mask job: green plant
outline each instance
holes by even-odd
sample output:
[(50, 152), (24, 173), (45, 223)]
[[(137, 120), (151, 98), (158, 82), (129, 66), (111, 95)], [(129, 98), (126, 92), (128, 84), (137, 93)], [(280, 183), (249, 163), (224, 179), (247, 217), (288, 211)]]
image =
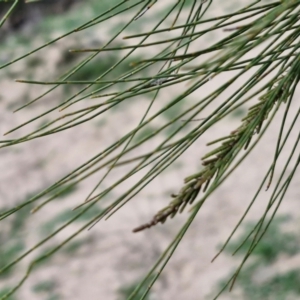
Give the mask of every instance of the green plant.
[[(138, 282), (136, 283), (131, 285), (125, 286), (119, 289), (120, 298), (119, 298), (120, 300), (127, 299), (128, 299), (135, 290), (139, 283)], [(134, 295), (132, 299), (135, 300), (141, 299), (146, 291), (146, 290), (145, 286), (144, 288), (138, 290), (140, 291), (135, 295)], [(149, 297), (151, 296), (147, 295), (144, 299), (148, 300), (150, 299)]]
[[(19, 79), (20, 83), (51, 86), (48, 90), (20, 107), (16, 111), (31, 107), (61, 86), (74, 86), (76, 90), (44, 112), (37, 115), (6, 132), (7, 136), (36, 121), (48, 120), (34, 130), (1, 140), (1, 148), (11, 147), (62, 132), (101, 117), (117, 107), (128, 107), (144, 100), (143, 96), (152, 95), (151, 101), (145, 97), (146, 104), (135, 127), (49, 187), (27, 200), (0, 213), (0, 219), (3, 223), (10, 215), (34, 205), (32, 212), (36, 212), (96, 173), (105, 170), (98, 182), (81, 204), (74, 208), (75, 212), (59, 215), (54, 224), (48, 224), (52, 231), (26, 253), (1, 268), (0, 275), (15, 266), (31, 251), (35, 251), (65, 228), (83, 216), (89, 215), (88, 221), (58, 245), (54, 246), (41, 256), (31, 261), (23, 278), (2, 299), (6, 299), (22, 286), (37, 264), (53, 255), (83, 231), (96, 225), (100, 220), (110, 217), (156, 178), (200, 138), (214, 127), (220, 125), (226, 116), (239, 112), (242, 106), (249, 108), (239, 125), (227, 134), (218, 138), (213, 136), (208, 146), (214, 147), (202, 157), (202, 169), (184, 179), (183, 187), (173, 192), (170, 204), (158, 212), (148, 222), (133, 229), (137, 232), (165, 222), (191, 205), (191, 213), (176, 237), (144, 279), (134, 290), (128, 299), (146, 299), (148, 293), (174, 252), (199, 211), (208, 198), (235, 170), (259, 143), (263, 136), (277, 116), (281, 122), (269, 167), (248, 208), (219, 252), (224, 250), (264, 187), (271, 190), (267, 207), (253, 229), (250, 242), (240, 265), (227, 284), (233, 285), (247, 259), (263, 239), (298, 169), (300, 158), (298, 153), (300, 134), (292, 141), (290, 133), (298, 127), (299, 105), (294, 103), (294, 94), (299, 81), (300, 62), (299, 57), (299, 0), (239, 2), (236, 7), (226, 7), (230, 13), (207, 18), (214, 1), (180, 0), (169, 3), (159, 10), (158, 18), (148, 17), (159, 4), (156, 0), (118, 0), (112, 1), (93, 1), (91, 6), (96, 5), (94, 11), (100, 13), (79, 26), (74, 18), (67, 19), (65, 23), (55, 23), (58, 28), (66, 24), (67, 32), (35, 49), (2, 64), (0, 69), (7, 68), (70, 35), (90, 33), (94, 28), (120, 16), (124, 19), (101, 46), (75, 49), (69, 49), (73, 54), (82, 53), (79, 61), (57, 79), (51, 81)], [(96, 209), (98, 202), (111, 195), (116, 188), (128, 182), (127, 190), (113, 201), (105, 204), (101, 210)], [(114, 170), (124, 165), (128, 168), (99, 193), (98, 189)], [(0, 21), (0, 28), (20, 1), (16, 0), (11, 2), (7, 12)], [(226, 30), (224, 34), (208, 45), (206, 37), (218, 30)], [(175, 93), (170, 99), (160, 101), (162, 92), (174, 89)], [(205, 87), (224, 74), (226, 78), (210, 90)], [(203, 96), (193, 101), (189, 101), (195, 91), (203, 90)], [(289, 141), (289, 157), (282, 157), (282, 151)], [(261, 252), (273, 259), (277, 256), (267, 248)], [(150, 279), (148, 287), (140, 298), (140, 291)], [(52, 24), (50, 18), (43, 23), (49, 29)], [(54, 110), (62, 113), (57, 117), (51, 117)], [(283, 160), (283, 167), (278, 167), (279, 158)], [(292, 104), (296, 106), (296, 114), (291, 111)], [(200, 115), (200, 121), (191, 124)], [(165, 130), (169, 135), (160, 135)], [(65, 223), (57, 228), (56, 223)], [(147, 27), (142, 20), (147, 20)]]
[[(282, 223), (286, 221), (286, 218), (276, 218), (271, 225), (266, 235), (262, 240), (257, 246), (253, 252), (253, 256), (265, 262), (269, 263), (273, 262), (278, 258), (279, 254), (294, 255), (299, 252), (299, 244), (295, 235), (289, 232), (285, 233), (281, 231), (281, 227)], [(252, 236), (249, 236), (249, 232), (252, 232), (255, 226), (254, 223), (247, 224), (247, 229), (248, 233), (240, 239), (240, 240), (230, 244), (226, 252), (236, 253), (240, 255), (245, 255), (250, 247), (251, 241)]]
[[(0, 290), (0, 297), (4, 296), (9, 292), (10, 288), (7, 288)], [(11, 296), (6, 299), (10, 300), (16, 300), (16, 297), (12, 296)]]
[[(1, 258), (0, 263), (0, 267), (1, 269), (7, 265), (7, 262), (9, 262), (15, 259), (23, 252), (25, 247), (24, 246), (23, 242), (21, 240), (17, 241), (16, 240), (12, 241), (5, 241), (1, 241), (6, 243), (4, 244), (3, 242), (0, 252)], [(2, 277), (6, 277), (12, 275), (12, 273), (13, 269), (11, 268), (7, 270), (6, 270), (1, 273), (0, 278)]]
[(57, 283), (54, 281), (42, 281), (33, 286), (33, 290), (37, 293), (48, 292), (52, 292), (55, 288)]
[[(298, 236), (296, 232), (283, 232), (281, 227), (286, 218), (276, 218), (271, 225), (269, 230), (266, 234), (265, 238), (261, 241), (253, 252), (253, 261), (243, 269), (237, 280), (237, 286), (241, 288), (243, 292), (243, 299), (252, 299), (256, 300), (265, 299), (270, 299), (282, 300), (287, 299), (291, 296), (295, 299), (299, 298), (300, 292), (298, 283), (300, 278), (300, 270), (296, 268), (277, 274), (272, 267), (276, 262), (280, 261), (279, 255), (288, 255), (288, 257), (292, 257), (299, 252), (299, 247)], [(248, 224), (245, 229), (246, 233), (242, 238), (232, 243), (228, 248), (226, 252), (231, 253), (235, 253), (236, 249), (239, 249), (237, 254), (245, 254), (245, 253), (249, 247), (248, 233), (250, 228), (253, 228), (253, 224)], [(220, 284), (221, 288), (226, 283), (228, 279), (224, 279)], [(244, 242), (247, 237), (247, 243)]]

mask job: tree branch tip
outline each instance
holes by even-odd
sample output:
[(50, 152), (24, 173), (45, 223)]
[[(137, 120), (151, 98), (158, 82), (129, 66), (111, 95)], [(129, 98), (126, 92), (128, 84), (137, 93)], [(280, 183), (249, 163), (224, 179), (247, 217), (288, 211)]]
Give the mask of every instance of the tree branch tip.
[(138, 227), (137, 227), (132, 230), (133, 233), (137, 233), (143, 231), (145, 229), (143, 225)]
[(73, 208), (72, 211), (74, 211), (81, 207), (83, 205), (85, 205), (83, 204), (85, 203), (81, 204)]
[[(191, 213), (195, 208), (195, 206), (194, 206), (190, 207), (190, 209), (188, 211), (188, 213)], [(195, 203), (195, 205), (196, 205), (196, 204)]]
[(219, 253), (218, 253), (212, 258), (211, 263), (213, 263), (218, 257), (221, 253), (220, 251)]
[(234, 276), (236, 277), (234, 277), (231, 285), (229, 291), (230, 293), (233, 289), (234, 285), (237, 278), (237, 275)]
[(71, 49), (70, 48), (69, 53), (79, 53), (84, 52), (88, 52), (92, 49)]

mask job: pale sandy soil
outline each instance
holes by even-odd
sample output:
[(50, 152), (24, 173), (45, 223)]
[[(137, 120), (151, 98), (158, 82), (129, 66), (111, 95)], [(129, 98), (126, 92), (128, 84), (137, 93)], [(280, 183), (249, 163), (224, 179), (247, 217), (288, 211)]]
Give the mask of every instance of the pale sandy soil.
[[(83, 231), (78, 238), (88, 241), (76, 254), (64, 255), (59, 253), (44, 267), (34, 271), (19, 292), (18, 299), (46, 299), (45, 295), (33, 293), (32, 287), (38, 282), (53, 280), (58, 283), (54, 291), (63, 299), (83, 300), (118, 299), (118, 288), (139, 280), (156, 260), (178, 231), (187, 216), (187, 211), (164, 225), (136, 234), (130, 232), (136, 226), (149, 221), (153, 215), (170, 201), (169, 195), (179, 190), (185, 177), (198, 170), (200, 166), (200, 158), (207, 152), (206, 143), (235, 129), (239, 123), (239, 118), (229, 118), (220, 124), (211, 128), (210, 133), (204, 135), (178, 160), (177, 167), (170, 167), (108, 221), (102, 221), (90, 231)], [(227, 276), (241, 260), (222, 254), (212, 265), (211, 261), (221, 243), (225, 241), (247, 207), (255, 191), (272, 161), (281, 119), (279, 115), (263, 138), (261, 143), (227, 181), (209, 199), (201, 209), (183, 240), (153, 289), (152, 299), (163, 300), (176, 299), (209, 299), (217, 291), (216, 286), (217, 282)], [(61, 133), (35, 140), (9, 148), (0, 149), (0, 207), (10, 207), (22, 201), (26, 195), (43, 189), (115, 141), (137, 124), (142, 113), (146, 108), (146, 103), (142, 101), (134, 101), (133, 105), (128, 105), (125, 110), (117, 110), (104, 116), (102, 125), (97, 124), (97, 119)], [(0, 89), (1, 103), (1, 115), (0, 132), (3, 133), (57, 103), (62, 96), (61, 91), (54, 92), (32, 108), (13, 114), (9, 105), (23, 102), (24, 95), (40, 95), (41, 89), (26, 86), (1, 77)], [(74, 193), (65, 198), (51, 203), (29, 218), (21, 234), (26, 238), (26, 247), (33, 246), (41, 237), (40, 229), (44, 223), (63, 211), (70, 210), (82, 201), (100, 178), (100, 173), (83, 183)], [(292, 215), (292, 223), (288, 223), (288, 230), (299, 228), (300, 218), (300, 207), (299, 170), (277, 214)], [(56, 63), (60, 61), (62, 51), (73, 46), (70, 38), (66, 44), (60, 43), (42, 52), (43, 58), (47, 57), (47, 74), (54, 74)], [(268, 272), (283, 272), (287, 269), (300, 267), (300, 255), (289, 258), (284, 257), (275, 263)], [(262, 193), (249, 213), (247, 220), (257, 220), (263, 212), (272, 191)], [(17, 273), (5, 281), (0, 283), (0, 287), (15, 284), (26, 270), (26, 266), (35, 255), (25, 259)], [(279, 160), (275, 175), (276, 179), (289, 153), (289, 147), (296, 138), (299, 122), (282, 154), (285, 159)], [(69, 227), (53, 239), (56, 243), (79, 229), (78, 224)], [(237, 287), (231, 294), (225, 293), (219, 299), (244, 299)], [(177, 94), (183, 86), (160, 93), (161, 99), (169, 99)], [(11, 67), (12, 72), (16, 72), (19, 78), (26, 67), (23, 62)], [(207, 91), (219, 85), (224, 78), (216, 78), (208, 84)], [(37, 127), (41, 123), (37, 122), (20, 130), (14, 137)], [(104, 184), (104, 188), (114, 182), (118, 173), (113, 173)], [(299, 88), (295, 95), (291, 110), (296, 110), (300, 92)], [(204, 95), (200, 90), (193, 94), (189, 101), (197, 100)], [(116, 198), (126, 187), (122, 187), (112, 193), (111, 198)], [(41, 70), (34, 77), (48, 77)]]

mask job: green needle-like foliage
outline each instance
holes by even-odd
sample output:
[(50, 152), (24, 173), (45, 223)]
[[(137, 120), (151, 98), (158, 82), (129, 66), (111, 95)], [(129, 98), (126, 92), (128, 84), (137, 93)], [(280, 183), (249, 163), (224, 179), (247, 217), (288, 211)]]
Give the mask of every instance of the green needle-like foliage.
[[(78, 212), (64, 224), (0, 270), (0, 275), (17, 264), (87, 212), (95, 212), (84, 225), (61, 243), (31, 262), (24, 276), (1, 300), (6, 299), (19, 289), (39, 262), (53, 255), (84, 230), (92, 227), (104, 218), (108, 218), (124, 205), (167, 168), (205, 133), (231, 113), (244, 106), (248, 108), (247, 114), (241, 119), (238, 127), (218, 138), (213, 137), (208, 145), (214, 148), (194, 158), (196, 162), (201, 156), (203, 168), (183, 180), (183, 184), (172, 197), (170, 204), (158, 212), (145, 224), (137, 224), (136, 232), (170, 220), (189, 206), (190, 214), (181, 230), (144, 279), (127, 299), (134, 299), (143, 292), (140, 299), (144, 299), (176, 249), (191, 223), (206, 200), (229, 176), (235, 177), (234, 171), (255, 147), (259, 147), (260, 140), (276, 116), (281, 112), (282, 122), (269, 169), (246, 211), (219, 253), (223, 251), (264, 187), (272, 190), (268, 204), (260, 219), (244, 242), (249, 246), (239, 267), (227, 285), (232, 287), (243, 265), (263, 237), (282, 201), (300, 163), (299, 148), (300, 132), (291, 149), (290, 154), (278, 178), (274, 176), (277, 161), (292, 131), (297, 125), (300, 109), (291, 117), (290, 109), (299, 80), (300, 68), (299, 37), (300, 33), (299, 16), (300, 0), (246, 2), (229, 13), (208, 17), (214, 4), (214, 0), (177, 0), (164, 2), (156, 0), (114, 0), (105, 5), (105, 10), (100, 10), (98, 16), (35, 49), (3, 64), (1, 70), (70, 35), (105, 25), (109, 20), (121, 17), (126, 21), (107, 40), (100, 48), (69, 49), (74, 57), (80, 52), (80, 61), (57, 79), (48, 81), (17, 79), (21, 83), (52, 86), (46, 92), (18, 108), (16, 111), (33, 106), (47, 95), (63, 85), (76, 86), (76, 92), (43, 113), (39, 114), (5, 133), (6, 136), (33, 122), (47, 117), (48, 121), (38, 128), (18, 137), (0, 140), (0, 149), (64, 131), (101, 117), (112, 109), (123, 105), (130, 106), (136, 98), (148, 103), (147, 109), (140, 114), (140, 119), (135, 128), (46, 189), (15, 207), (11, 207), (0, 214), (0, 221), (5, 222), (6, 218), (30, 205), (35, 212), (101, 170), (107, 170), (80, 206), (74, 209)], [(104, 52), (117, 53), (120, 58), (92, 80), (72, 80), (78, 73), (98, 59)], [(135, 181), (126, 191), (101, 211), (95, 209), (95, 205), (120, 185), (133, 177)], [(98, 191), (111, 171), (124, 165), (132, 167), (112, 184)], [(180, 92), (167, 103), (159, 102), (161, 93), (179, 85)], [(176, 106), (185, 103), (182, 109), (170, 119), (157, 123), (163, 114)], [(207, 93), (206, 86), (225, 73), (225, 81)], [(18, 4), (17, 0), (7, 2), (11, 5), (0, 22), (1, 27)], [(192, 93), (203, 89), (203, 97), (192, 103), (186, 100)], [(221, 38), (208, 44), (206, 37), (217, 31), (222, 31)], [(156, 19), (153, 12), (158, 5), (164, 8)], [(135, 136), (147, 129), (149, 134), (137, 140)], [(53, 111), (61, 111), (61, 116), (52, 119)], [(175, 128), (167, 136), (162, 133), (171, 128)], [(292, 118), (287, 129), (286, 118)], [(143, 145), (149, 145), (145, 154)]]

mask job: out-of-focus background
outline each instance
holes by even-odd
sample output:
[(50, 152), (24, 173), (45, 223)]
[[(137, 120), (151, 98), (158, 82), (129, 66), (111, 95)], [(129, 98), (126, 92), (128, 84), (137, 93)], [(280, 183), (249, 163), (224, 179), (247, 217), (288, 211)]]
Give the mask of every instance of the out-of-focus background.
[[(183, 179), (201, 167), (200, 159), (207, 150), (206, 143), (233, 130), (239, 123), (246, 110), (240, 109), (222, 123), (222, 127), (214, 126), (209, 135), (205, 135), (178, 160), (108, 221), (102, 221), (89, 231), (84, 231), (52, 257), (36, 267), (26, 282), (11, 299), (33, 300), (37, 299), (54, 300), (70, 299), (75, 300), (126, 299), (139, 281), (155, 262), (167, 245), (171, 242), (187, 216), (188, 211), (168, 222), (137, 234), (131, 232), (133, 228), (150, 220), (153, 215), (170, 201), (169, 195), (178, 191), (182, 185)], [(211, 261), (236, 224), (247, 207), (272, 160), (278, 133), (278, 124), (276, 120), (264, 137), (261, 144), (211, 198), (203, 207), (147, 299), (157, 300), (182, 299), (212, 299), (239, 264), (246, 251), (243, 247), (236, 256), (232, 257), (232, 253), (262, 214), (271, 192), (265, 192), (257, 201), (227, 250), (213, 264)], [(142, 98), (73, 129), (0, 150), (0, 210), (2, 211), (30, 198), (118, 139), (136, 125), (147, 104), (147, 99)], [(0, 70), (0, 130), (2, 134), (59, 103), (77, 91), (67, 86), (61, 87), (33, 105), (18, 112), (12, 111), (44, 92), (47, 88), (16, 83), (14, 79), (54, 80), (79, 60), (82, 54), (70, 54), (68, 49), (99, 47), (124, 24), (125, 20), (116, 18), (81, 33), (77, 33), (55, 43), (19, 62)], [(270, 299), (283, 300), (300, 298), (300, 206), (299, 171), (286, 196), (270, 229), (243, 270), (232, 292), (221, 295), (219, 299)], [(20, 4), (16, 12), (0, 30), (0, 61), (1, 65), (39, 46), (89, 20), (111, 6), (115, 1), (99, 1), (59, 0), (40, 3)], [(20, 255), (65, 222), (75, 213), (71, 209), (81, 203), (100, 178), (97, 174), (89, 180), (69, 190), (35, 214), (30, 214), (31, 205), (2, 221), (0, 231), (0, 268)], [(31, 260), (71, 234), (89, 219), (89, 215), (85, 215), (52, 239), (46, 245), (1, 276), (0, 285), (0, 297), (16, 284), (25, 273)], [(73, 80), (84, 80), (93, 79), (106, 70), (119, 58), (116, 53), (103, 53), (90, 65), (78, 72)], [(140, 28), (155, 18), (166, 8), (166, 3), (157, 5), (139, 24)], [(11, 134), (17, 137), (43, 125), (48, 121), (47, 116)], [(216, 1), (209, 14), (232, 12), (233, 4)], [(179, 91), (175, 89), (160, 94), (161, 99), (175, 96)], [(0, 2), (0, 16), (7, 10), (7, 4)], [(200, 91), (193, 94), (189, 101), (202, 97)], [(123, 190), (115, 190), (109, 197), (116, 198)], [(166, 112), (161, 118), (172, 118), (172, 112)], [(104, 184), (104, 188), (115, 180), (112, 176)], [(218, 86), (218, 78), (210, 84)], [(102, 211), (100, 203), (94, 210)], [(294, 98), (300, 97), (298, 89)], [(288, 152), (288, 144), (284, 151)]]

